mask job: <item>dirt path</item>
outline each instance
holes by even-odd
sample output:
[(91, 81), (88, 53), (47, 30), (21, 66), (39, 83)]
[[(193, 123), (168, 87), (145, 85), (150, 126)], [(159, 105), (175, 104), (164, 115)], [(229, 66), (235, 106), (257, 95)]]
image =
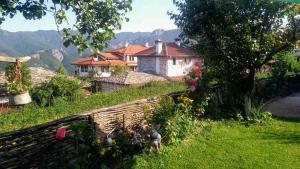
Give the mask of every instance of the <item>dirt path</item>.
[(280, 117), (296, 118), (300, 118), (300, 92), (297, 92), (291, 95), (277, 100), (264, 106), (264, 109), (268, 111), (272, 112), (273, 115)]

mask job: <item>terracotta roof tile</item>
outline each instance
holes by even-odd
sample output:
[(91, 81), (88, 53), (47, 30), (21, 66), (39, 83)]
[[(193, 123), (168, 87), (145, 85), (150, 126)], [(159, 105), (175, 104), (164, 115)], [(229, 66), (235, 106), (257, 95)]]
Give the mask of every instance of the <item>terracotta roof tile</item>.
[(122, 58), (118, 55), (113, 53), (107, 52), (99, 52), (98, 55), (100, 55), (103, 59), (112, 60), (117, 60)]
[(70, 64), (75, 65), (105, 65), (109, 66), (109, 65), (113, 66), (116, 65), (120, 65), (127, 64), (123, 61), (119, 60), (94, 60), (94, 58), (92, 57), (87, 57), (89, 58), (85, 58), (74, 61)]
[[(103, 52), (98, 52), (98, 56), (100, 56), (99, 61), (95, 61), (93, 58), (93, 55), (90, 56), (86, 58), (81, 58), (70, 63), (73, 65), (117, 65), (126, 64), (123, 60), (123, 56), (126, 55), (133, 55), (146, 49), (147, 49), (147, 47), (140, 45), (128, 45), (128, 47), (123, 47), (105, 51)], [(134, 62), (126, 62), (131, 65), (135, 65), (138, 63)]]
[(107, 53), (117, 53), (123, 55), (135, 55), (135, 54), (144, 50), (148, 48), (142, 45), (129, 45), (126, 47), (122, 47), (118, 48), (105, 51)]
[(149, 48), (145, 50), (135, 54), (135, 56), (157, 56), (174, 57), (183, 57), (198, 56), (198, 55), (194, 50), (186, 48), (181, 47), (176, 44), (177, 43), (163, 43), (162, 50), (163, 51), (159, 54), (156, 53), (156, 47), (154, 46)]

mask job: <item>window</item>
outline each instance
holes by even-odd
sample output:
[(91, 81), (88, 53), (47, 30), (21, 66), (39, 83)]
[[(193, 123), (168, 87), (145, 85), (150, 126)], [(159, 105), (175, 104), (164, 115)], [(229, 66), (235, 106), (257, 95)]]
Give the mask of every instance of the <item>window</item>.
[(176, 65), (176, 58), (173, 58), (173, 65)]
[(81, 72), (88, 72), (88, 66), (86, 65), (82, 65), (81, 68)]
[(129, 61), (134, 61), (134, 57), (133, 56), (129, 56)]
[(192, 58), (189, 58), (189, 63), (192, 62)]
[(187, 63), (187, 58), (184, 58), (184, 63)]
[(101, 72), (108, 72), (109, 70), (109, 68), (107, 67), (101, 67)]

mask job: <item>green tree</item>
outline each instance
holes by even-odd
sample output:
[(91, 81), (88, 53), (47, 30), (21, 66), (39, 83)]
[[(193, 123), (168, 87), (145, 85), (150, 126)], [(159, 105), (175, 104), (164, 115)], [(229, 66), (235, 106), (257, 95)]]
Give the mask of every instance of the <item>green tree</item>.
[(115, 75), (121, 74), (129, 70), (129, 67), (126, 65), (118, 65), (112, 68), (112, 74)]
[(205, 74), (210, 74), (210, 81), (216, 80), (220, 83), (237, 91), (243, 100), (244, 104), (245, 117), (249, 117), (251, 108), (251, 99), (255, 85), (255, 74), (265, 64), (274, 58), (272, 57), (280, 52), (287, 51), (292, 49), (299, 35), (299, 18), (295, 17), (300, 13), (296, 10), (295, 5), (287, 2), (272, 0), (178, 0), (174, 0), (174, 2), (180, 12), (178, 14), (170, 13), (171, 17), (182, 31), (181, 37), (196, 48), (199, 52), (204, 53)]
[[(128, 20), (125, 15), (131, 8), (131, 0), (56, 0), (0, 0), (0, 26), (8, 17), (13, 18), (19, 11), (27, 19), (40, 19), (48, 13), (53, 15), (59, 32), (61, 33), (65, 46), (69, 46), (71, 44), (76, 45), (80, 53), (85, 49), (89, 48), (95, 50), (102, 50), (108, 40), (110, 40), (114, 35), (113, 31), (121, 29), (121, 24), (124, 20)], [(68, 23), (66, 12), (71, 12), (76, 16), (76, 20), (74, 24), (72, 24), (73, 28), (64, 28), (60, 31), (59, 29), (61, 25)]]
[(56, 71), (56, 73), (63, 75), (68, 75), (68, 73), (63, 64), (62, 63)]

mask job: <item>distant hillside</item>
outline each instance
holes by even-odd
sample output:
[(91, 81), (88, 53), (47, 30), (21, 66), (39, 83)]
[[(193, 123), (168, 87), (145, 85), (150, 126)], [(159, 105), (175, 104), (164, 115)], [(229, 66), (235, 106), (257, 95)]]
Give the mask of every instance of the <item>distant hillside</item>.
[[(28, 63), (32, 66), (37, 67), (43, 67), (48, 69), (55, 70), (62, 62), (69, 72), (73, 72), (73, 67), (70, 62), (80, 57), (77, 51), (77, 47), (72, 46), (65, 48), (57, 31), (46, 31), (24, 32), (11, 32), (0, 30), (0, 53), (5, 54), (11, 56), (24, 56), (26, 55), (33, 56), (33, 59)], [(116, 38), (112, 40), (108, 43), (108, 48), (113, 48), (118, 47), (123, 45), (127, 42), (130, 44), (137, 44), (144, 45), (145, 43), (154, 44), (155, 39), (159, 38), (164, 41), (173, 41), (179, 34), (179, 30), (163, 30), (159, 29), (152, 32), (123, 32), (116, 34)]]

